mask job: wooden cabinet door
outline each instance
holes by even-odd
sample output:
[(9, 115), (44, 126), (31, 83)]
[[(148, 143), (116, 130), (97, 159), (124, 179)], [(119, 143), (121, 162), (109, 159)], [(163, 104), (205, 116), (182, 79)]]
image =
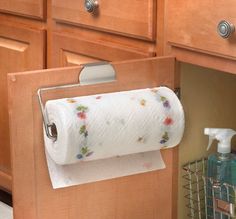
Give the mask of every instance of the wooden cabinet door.
[(156, 16), (156, 0), (121, 1), (111, 0), (99, 0), (98, 3), (99, 5), (97, 9), (96, 13), (88, 13), (85, 9), (84, 4), (85, 0), (52, 0), (52, 14), (53, 18), (60, 22), (72, 23), (76, 25), (85, 26), (95, 29), (99, 29), (105, 31), (121, 34), (144, 39), (152, 41), (155, 40)]
[[(13, 172), (14, 176), (13, 180), (14, 202), (14, 219), (105, 219), (171, 219), (176, 218), (177, 194), (178, 148), (162, 150), (162, 154), (167, 168), (161, 170), (113, 179), (96, 182), (54, 190), (50, 181), (45, 157), (42, 122), (42, 117), (37, 97), (37, 91), (39, 88), (65, 84), (72, 84), (78, 82), (78, 77), (82, 68), (80, 65), (67, 68), (61, 68), (44, 70), (35, 72), (19, 73), (8, 75), (8, 82), (11, 136), (11, 140), (13, 160)], [(102, 93), (158, 86), (164, 84), (174, 89), (175, 74), (175, 59), (171, 57), (163, 57), (161, 58), (155, 58), (131, 61), (125, 61), (113, 63), (116, 73), (117, 80), (113, 82), (105, 84), (97, 84), (85, 86), (81, 86), (71, 89), (63, 89), (45, 92), (43, 96), (44, 101), (51, 99), (56, 99), (66, 97), (72, 97), (80, 95), (90, 95), (98, 93)], [(27, 121), (27, 132), (19, 126)]]
[(132, 48), (125, 47), (124, 45), (110, 42), (93, 39), (88, 40), (88, 39), (63, 35), (59, 33), (52, 33), (52, 41), (51, 43), (52, 47), (49, 51), (49, 55), (48, 56), (50, 60), (50, 67), (63, 67), (82, 64), (84, 63), (102, 61), (119, 61), (123, 60), (145, 58), (154, 56), (154, 53), (151, 51), (139, 51)]
[(233, 33), (232, 36), (227, 39), (223, 39), (217, 32), (217, 26), (220, 21), (225, 20), (235, 25), (236, 25), (236, 18), (235, 14), (236, 2), (233, 0), (219, 0), (215, 1), (209, 0), (202, 0), (198, 1), (190, 0), (168, 0), (168, 16), (167, 18), (168, 22), (167, 41), (174, 47), (180, 47), (205, 53), (208, 53), (229, 58), (236, 59), (236, 33)]
[[(42, 69), (44, 66), (44, 32), (40, 30), (36, 30), (21, 28), (13, 25), (0, 24), (0, 143), (0, 186), (8, 190), (11, 190), (11, 166), (10, 155), (9, 132), (8, 117), (7, 84), (7, 73), (12, 72), (24, 71), (28, 70), (37, 69)], [(27, 124), (22, 124), (22, 129), (28, 132), (27, 128)]]
[(0, 10), (6, 12), (28, 16), (35, 18), (42, 19), (44, 18), (45, 10), (44, 11), (45, 3), (47, 1), (41, 0), (1, 0), (0, 3)]

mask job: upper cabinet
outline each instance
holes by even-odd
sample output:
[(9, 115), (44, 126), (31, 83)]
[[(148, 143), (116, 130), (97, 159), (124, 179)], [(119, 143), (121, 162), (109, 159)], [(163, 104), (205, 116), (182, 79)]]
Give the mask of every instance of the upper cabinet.
[(44, 8), (46, 3), (45, 2), (47, 1), (41, 0), (1, 0), (0, 3), (0, 11), (16, 14), (34, 18), (39, 19), (43, 19), (45, 14), (45, 12)]
[(167, 7), (167, 41), (172, 48), (172, 52), (178, 57), (180, 61), (192, 62), (191, 63), (226, 71), (235, 72), (232, 61), (236, 60), (236, 34), (234, 31), (234, 25), (236, 25), (236, 18), (235, 14), (236, 2), (233, 0), (226, 1), (222, 0), (215, 1), (209, 0), (202, 0), (198, 1), (188, 0), (189, 1), (181, 0), (169, 0)]
[[(113, 0), (100, 0), (96, 1), (82, 0), (52, 0), (52, 16), (57, 22), (70, 23), (81, 26), (85, 26), (90, 28), (97, 29), (104, 31), (126, 35), (151, 41), (155, 40), (156, 18), (156, 0), (134, 1), (123, 1), (121, 2)], [(98, 5), (92, 5), (95, 1)], [(85, 5), (87, 1), (87, 11)]]

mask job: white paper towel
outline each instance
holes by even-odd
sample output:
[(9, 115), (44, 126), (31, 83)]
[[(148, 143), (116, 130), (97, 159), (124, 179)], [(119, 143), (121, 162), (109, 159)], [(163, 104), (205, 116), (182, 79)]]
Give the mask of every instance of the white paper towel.
[(184, 129), (184, 115), (182, 106), (174, 92), (166, 87), (158, 87), (160, 88), (145, 89), (78, 97), (66, 99), (53, 100), (46, 102), (46, 109), (50, 123), (54, 123), (57, 128), (57, 140), (54, 142), (46, 137), (44, 137), (50, 176), (54, 188), (62, 187), (111, 178), (163, 168), (165, 167), (158, 150), (164, 147), (172, 147), (178, 145), (182, 137)]

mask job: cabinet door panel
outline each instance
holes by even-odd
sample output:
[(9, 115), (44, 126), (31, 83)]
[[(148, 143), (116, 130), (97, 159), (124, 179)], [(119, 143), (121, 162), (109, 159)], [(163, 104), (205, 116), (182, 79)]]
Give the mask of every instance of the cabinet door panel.
[(62, 54), (61, 52), (62, 58), (62, 66), (71, 66), (80, 65), (85, 63), (89, 63), (101, 61), (101, 60), (89, 57), (90, 56), (80, 55), (82, 54), (77, 54), (73, 52), (62, 50)]
[(43, 0), (1, 0), (0, 3), (0, 10), (5, 11), (16, 14), (20, 14), (23, 15), (37, 18), (41, 19), (44, 18), (44, 14), (45, 10), (44, 9), (45, 1)]
[[(14, 213), (15, 219), (105, 219), (171, 219), (176, 218), (177, 194), (178, 148), (162, 150), (162, 155), (166, 165), (166, 169), (108, 180), (54, 190), (51, 184), (45, 159), (42, 124), (42, 117), (36, 94), (39, 88), (58, 85), (77, 83), (79, 74), (82, 68), (80, 65), (75, 67), (51, 69), (41, 71), (15, 74), (8, 75), (9, 88), (9, 107), (11, 111), (10, 117), (11, 137), (11, 142), (13, 151), (14, 191)], [(116, 73), (117, 80), (111, 83), (80, 86), (72, 89), (62, 89), (44, 93), (44, 100), (88, 95), (134, 89), (158, 86), (164, 84), (174, 89), (175, 59), (170, 57), (163, 57), (157, 58), (129, 61), (125, 61), (113, 63)], [(28, 120), (30, 133), (24, 132), (18, 125)], [(22, 102), (21, 94), (25, 97)], [(23, 86), (27, 80), (27, 86)], [(15, 79), (19, 83), (14, 83)]]
[[(0, 187), (10, 190), (11, 186), (10, 178), (11, 174), (10, 148), (9, 139), (8, 111), (7, 96), (7, 73), (35, 69), (42, 69), (44, 66), (44, 60), (43, 56), (44, 50), (44, 35), (43, 31), (32, 30), (11, 26), (1, 24), (0, 27), (0, 94), (0, 142), (1, 140), (0, 149)], [(27, 128), (27, 124), (23, 124), (21, 128)]]
[(49, 50), (49, 55), (47, 56), (51, 58), (50, 65), (50, 67), (62, 67), (90, 62), (103, 61), (118, 61), (132, 59), (145, 58), (153, 56), (153, 52), (147, 51), (136, 51), (135, 49), (126, 47), (120, 44), (99, 41), (95, 39), (87, 40), (83, 38), (76, 38), (62, 35), (58, 33), (52, 33), (52, 49)]
[(221, 56), (225, 56), (236, 59), (236, 34), (234, 33), (231, 37), (227, 39), (222, 39), (217, 32), (217, 27), (218, 23), (222, 20), (226, 20), (232, 24), (236, 25), (236, 19), (235, 12), (236, 2), (233, 0), (223, 1), (225, 0), (211, 1), (213, 0), (195, 1), (191, 0), (187, 1), (183, 0), (169, 0), (168, 3), (168, 26), (167, 39), (172, 46), (179, 47), (183, 47), (189, 49)]
[(134, 1), (123, 1), (121, 2), (113, 0), (99, 0), (98, 2), (99, 6), (97, 10), (97, 13), (93, 14), (87, 12), (84, 7), (84, 0), (52, 0), (52, 17), (61, 22), (67, 22), (82, 26), (86, 25), (96, 29), (98, 28), (106, 31), (113, 32), (146, 39), (150, 40), (154, 40), (155, 36), (155, 28), (156, 24), (155, 19), (156, 0)]

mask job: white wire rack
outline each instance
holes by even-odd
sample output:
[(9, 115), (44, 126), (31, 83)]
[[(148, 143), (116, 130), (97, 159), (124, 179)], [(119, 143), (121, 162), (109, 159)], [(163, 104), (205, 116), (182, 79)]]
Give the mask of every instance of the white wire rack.
[(187, 163), (183, 167), (184, 174), (183, 175), (184, 185), (183, 185), (185, 192), (184, 196), (187, 200), (186, 206), (188, 210), (187, 216), (192, 219), (231, 219), (236, 218), (235, 197), (236, 191), (236, 187), (232, 185), (225, 183), (221, 183), (217, 182), (212, 178), (206, 176), (207, 166), (207, 159), (204, 158), (202, 159)]

